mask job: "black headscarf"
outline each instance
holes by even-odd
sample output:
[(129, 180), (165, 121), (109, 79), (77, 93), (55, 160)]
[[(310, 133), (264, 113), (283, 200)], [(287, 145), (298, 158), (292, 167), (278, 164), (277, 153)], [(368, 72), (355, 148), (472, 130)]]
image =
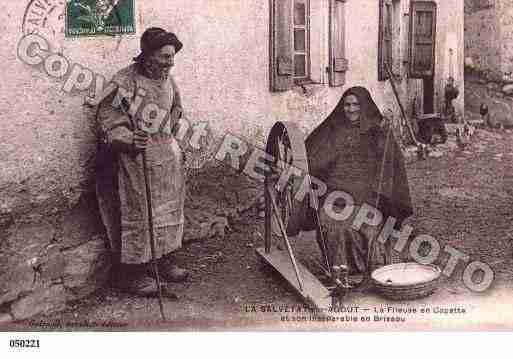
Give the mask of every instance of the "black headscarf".
[(161, 28), (155, 27), (151, 27), (146, 30), (141, 37), (141, 53), (136, 57), (133, 60), (140, 63), (144, 58), (146, 56), (150, 55), (156, 51), (167, 45), (171, 45), (175, 47), (176, 54), (182, 49), (183, 45), (174, 33), (167, 31)]
[(360, 132), (366, 132), (380, 124), (382, 120), (382, 116), (378, 108), (367, 89), (363, 87), (358, 86), (352, 87), (345, 91), (337, 105), (328, 117), (308, 136), (306, 146), (310, 142), (316, 142), (316, 138), (322, 135), (333, 131), (340, 126), (350, 125), (350, 120), (345, 117), (344, 104), (345, 100), (348, 96), (353, 95), (358, 99), (361, 113), (360, 120)]

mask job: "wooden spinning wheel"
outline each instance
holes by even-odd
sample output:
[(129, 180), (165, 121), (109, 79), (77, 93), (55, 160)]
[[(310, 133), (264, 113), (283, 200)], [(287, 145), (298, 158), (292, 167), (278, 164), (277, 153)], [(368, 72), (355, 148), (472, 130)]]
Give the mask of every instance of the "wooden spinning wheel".
[[(281, 223), (286, 229), (289, 224), (289, 220), (299, 204), (295, 202), (294, 197), (300, 189), (303, 183), (302, 176), (296, 177), (292, 176), (286, 181), (284, 181), (288, 171), (294, 171), (297, 173), (308, 173), (308, 166), (303, 132), (295, 124), (288, 122), (278, 122), (272, 129), (268, 138), (266, 152), (273, 157), (273, 161), (271, 167), (272, 171), (265, 177), (265, 203), (266, 209), (273, 209), (273, 199), (277, 210), (277, 216), (273, 215), (272, 211), (266, 210), (265, 224), (266, 228), (265, 247), (268, 252), (270, 250), (273, 235), (282, 237)], [(278, 218), (282, 219), (280, 225)]]
[[(266, 152), (272, 159), (270, 166), (272, 170), (266, 172), (264, 188), (265, 198), (265, 229), (264, 248), (257, 248), (258, 255), (281, 274), (303, 298), (309, 304), (318, 308), (329, 308), (333, 303), (335, 293), (340, 298), (351, 288), (364, 285), (368, 277), (364, 277), (359, 283), (354, 282), (350, 285), (347, 280), (340, 277), (342, 273), (340, 268), (331, 266), (330, 257), (318, 213), (314, 208), (318, 208), (318, 204), (309, 202), (310, 200), (315, 201), (316, 197), (310, 195), (311, 183), (303, 132), (292, 122), (277, 122), (271, 130), (267, 140)], [(301, 264), (296, 259), (289, 237), (296, 235), (306, 228), (314, 231), (321, 255), (320, 267), (332, 283), (331, 291)], [(371, 241), (370, 246), (374, 247), (375, 241)]]
[[(330, 266), (330, 257), (319, 217), (317, 198), (315, 195), (310, 196), (312, 188), (304, 139), (304, 134), (293, 122), (277, 122), (271, 130), (267, 141), (266, 152), (272, 158), (271, 171), (266, 171), (264, 188), (265, 200), (265, 246), (257, 249), (258, 255), (281, 274), (309, 304), (320, 309), (328, 308), (335, 303), (339, 304), (342, 297), (353, 287), (365, 287), (371, 278), (371, 271), (374, 252), (377, 247), (375, 236), (368, 239), (367, 258), (363, 260), (367, 270), (359, 283), (350, 283), (346, 266)], [(331, 291), (303, 266), (297, 262), (288, 236), (294, 236), (304, 229), (315, 230), (317, 242), (322, 256), (321, 265), (333, 285)], [(412, 140), (419, 150), (426, 150), (416, 139), (398, 95), (391, 71), (386, 62), (385, 69), (389, 75), (391, 87), (400, 109), (402, 118), (407, 127)], [(388, 126), (384, 148), (384, 155), (381, 162), (375, 208), (379, 209), (387, 150), (393, 126)], [(389, 267), (392, 260), (390, 242), (385, 250), (385, 266)], [(275, 238), (284, 242), (286, 252), (272, 243)], [(392, 286), (391, 291), (395, 293), (399, 287), (387, 281), (381, 286)], [(419, 283), (422, 288), (427, 284), (421, 280)], [(300, 176), (288, 176), (291, 172)], [(436, 285), (432, 280), (428, 285)], [(418, 287), (411, 289), (416, 293)], [(305, 195), (308, 199), (305, 204)]]
[[(310, 305), (320, 308), (328, 308), (332, 301), (330, 291), (312, 274), (296, 260), (289, 238), (290, 234), (298, 233), (301, 220), (305, 219), (303, 200), (307, 197), (310, 182), (307, 155), (304, 140), (304, 133), (292, 122), (277, 122), (271, 130), (267, 142), (266, 151), (272, 158), (271, 171), (266, 174), (264, 189), (265, 197), (265, 246), (256, 250), (262, 259), (276, 269), (296, 290)], [(325, 270), (329, 273), (329, 265), (326, 254), (326, 247), (321, 239), (322, 233), (317, 217), (316, 225), (317, 239), (324, 258)], [(285, 248), (283, 250), (280, 243), (273, 242), (283, 242)], [(297, 195), (303, 190), (303, 196)], [(317, 211), (307, 211), (310, 214)]]
[[(324, 237), (318, 211), (318, 203), (311, 203), (307, 201), (316, 201), (316, 196), (310, 196), (311, 183), (303, 132), (292, 122), (277, 122), (271, 130), (267, 141), (266, 152), (272, 159), (270, 166), (271, 170), (266, 172), (264, 188), (265, 198), (265, 230), (264, 247), (256, 250), (258, 255), (268, 264), (278, 271), (296, 291), (309, 305), (322, 310), (341, 303), (341, 300), (349, 290), (358, 287), (367, 287), (370, 281), (378, 291), (389, 297), (413, 298), (417, 295), (423, 296), (433, 292), (437, 284), (437, 278), (431, 278), (427, 281), (417, 277), (419, 270), (406, 273), (406, 269), (413, 268), (411, 264), (391, 265), (390, 242), (385, 249), (384, 258), (384, 268), (375, 271), (372, 278), (370, 271), (377, 242), (374, 237), (369, 239), (365, 265), (369, 270), (356, 282), (348, 278), (347, 267), (330, 265), (328, 249)], [(330, 289), (322, 283), (300, 263), (296, 259), (289, 237), (297, 235), (300, 230), (315, 230), (315, 235), (321, 254), (320, 264), (331, 284)], [(383, 283), (379, 282), (379, 273), (385, 271), (389, 277)], [(407, 285), (403, 285), (397, 278), (401, 279), (405, 274), (409, 276)], [(435, 273), (432, 268), (421, 268), (424, 272)], [(377, 199), (381, 191), (381, 179), (380, 181)], [(278, 242), (283, 242), (283, 246)]]

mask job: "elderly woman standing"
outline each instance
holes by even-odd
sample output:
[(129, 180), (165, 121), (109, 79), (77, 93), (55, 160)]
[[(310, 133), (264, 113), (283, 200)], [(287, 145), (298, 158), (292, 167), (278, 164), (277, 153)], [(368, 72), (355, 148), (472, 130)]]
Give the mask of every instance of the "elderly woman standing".
[(102, 138), (97, 158), (97, 194), (101, 215), (107, 231), (114, 260), (118, 283), (124, 289), (136, 295), (154, 295), (158, 290), (148, 264), (152, 260), (148, 226), (148, 202), (146, 196), (142, 152), (146, 151), (148, 178), (151, 190), (156, 254), (160, 275), (166, 281), (184, 281), (189, 274), (174, 263), (171, 254), (181, 247), (184, 221), (184, 188), (183, 154), (173, 134), (173, 129), (181, 115), (182, 110), (179, 92), (175, 82), (169, 72), (174, 63), (175, 54), (181, 50), (182, 44), (175, 35), (160, 28), (148, 28), (141, 37), (141, 54), (134, 59), (134, 63), (118, 72), (113, 78), (115, 89), (100, 104), (97, 115), (98, 130)]
[[(365, 203), (380, 210), (385, 220), (389, 216), (395, 217), (399, 223), (412, 214), (412, 210), (408, 182), (401, 152), (392, 132), (384, 123), (382, 115), (366, 89), (362, 87), (352, 87), (346, 91), (330, 116), (307, 137), (306, 144), (310, 174), (326, 184), (329, 192), (342, 191), (352, 196), (355, 208), (349, 218), (341, 220), (332, 215), (333, 211), (340, 214), (347, 204), (342, 201), (333, 205), (325, 205), (326, 196), (321, 199), (319, 214), (320, 221), (327, 244), (331, 265), (346, 265), (352, 273), (364, 273), (370, 270), (371, 264), (379, 264), (383, 259), (379, 250), (374, 252), (372, 263), (368, 263), (369, 242), (378, 232), (379, 226), (372, 226), (365, 224), (358, 230), (351, 227), (359, 208)], [(306, 221), (301, 226), (305, 229), (312, 229), (312, 224)]]

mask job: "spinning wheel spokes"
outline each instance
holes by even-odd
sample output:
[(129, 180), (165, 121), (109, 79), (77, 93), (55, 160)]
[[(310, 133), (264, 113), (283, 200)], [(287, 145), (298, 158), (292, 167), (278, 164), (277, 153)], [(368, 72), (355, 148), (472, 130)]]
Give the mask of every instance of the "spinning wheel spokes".
[[(257, 249), (257, 253), (267, 262), (280, 272), (307, 302), (313, 301), (318, 308), (326, 308), (330, 306), (333, 295), (321, 282), (296, 260), (289, 240), (289, 236), (296, 236), (301, 230), (316, 231), (315, 237), (320, 249), (321, 257), (317, 262), (325, 275), (340, 289), (340, 283), (345, 284), (333, 276), (329, 258), (328, 251), (317, 210), (307, 208), (308, 203), (303, 203), (297, 200), (296, 195), (304, 185), (311, 188), (305, 143), (303, 134), (294, 123), (286, 122), (277, 122), (272, 128), (268, 137), (266, 151), (272, 158), (271, 171), (267, 171), (265, 179), (265, 248)], [(273, 239), (284, 243), (286, 252), (277, 248), (272, 248)], [(302, 200), (308, 200), (311, 196), (302, 196)]]
[[(304, 147), (302, 132), (295, 125), (278, 122), (272, 129), (267, 142), (266, 152), (272, 157), (273, 161), (271, 167), (272, 171), (266, 175), (264, 192), (265, 194), (265, 253), (270, 254), (273, 236), (281, 239), (286, 247), (297, 283), (298, 290), (303, 291), (303, 280), (288, 237), (287, 229), (291, 215), (293, 215), (294, 200), (293, 200), (295, 180), (290, 178), (284, 183), (279, 180), (290, 169), (295, 165), (296, 153), (303, 154), (302, 157), (306, 159), (306, 151)], [(294, 143), (300, 142), (302, 146), (294, 147)]]
[[(278, 215), (285, 227), (288, 225), (289, 219), (293, 212), (294, 200), (293, 198), (295, 190), (294, 185), (294, 180), (290, 178), (287, 182), (282, 183), (278, 180), (293, 166), (295, 166), (295, 152), (297, 149), (293, 148), (291, 136), (298, 137), (301, 133), (295, 126), (278, 122), (273, 128), (268, 139), (266, 151), (273, 159), (271, 166), (271, 172), (266, 178), (265, 184), (266, 198), (266, 212), (271, 212), (271, 203), (267, 190), (272, 192), (276, 203)], [(282, 232), (276, 218), (272, 213), (266, 214), (266, 248), (270, 248), (271, 236), (283, 237)]]

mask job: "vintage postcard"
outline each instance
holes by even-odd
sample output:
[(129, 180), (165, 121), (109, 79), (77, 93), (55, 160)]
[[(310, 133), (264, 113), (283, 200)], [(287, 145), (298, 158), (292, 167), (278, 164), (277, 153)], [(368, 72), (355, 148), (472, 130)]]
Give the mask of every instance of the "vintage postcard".
[[(186, 0), (22, 0), (7, 2), (1, 14), (5, 47), (0, 56), (3, 66), (0, 105), (3, 126), (0, 135), (0, 330), (5, 332), (34, 331), (456, 331), (513, 330), (513, 204), (513, 116), (513, 2), (504, 0)], [(12, 347), (40, 346), (38, 342), (12, 336)]]

